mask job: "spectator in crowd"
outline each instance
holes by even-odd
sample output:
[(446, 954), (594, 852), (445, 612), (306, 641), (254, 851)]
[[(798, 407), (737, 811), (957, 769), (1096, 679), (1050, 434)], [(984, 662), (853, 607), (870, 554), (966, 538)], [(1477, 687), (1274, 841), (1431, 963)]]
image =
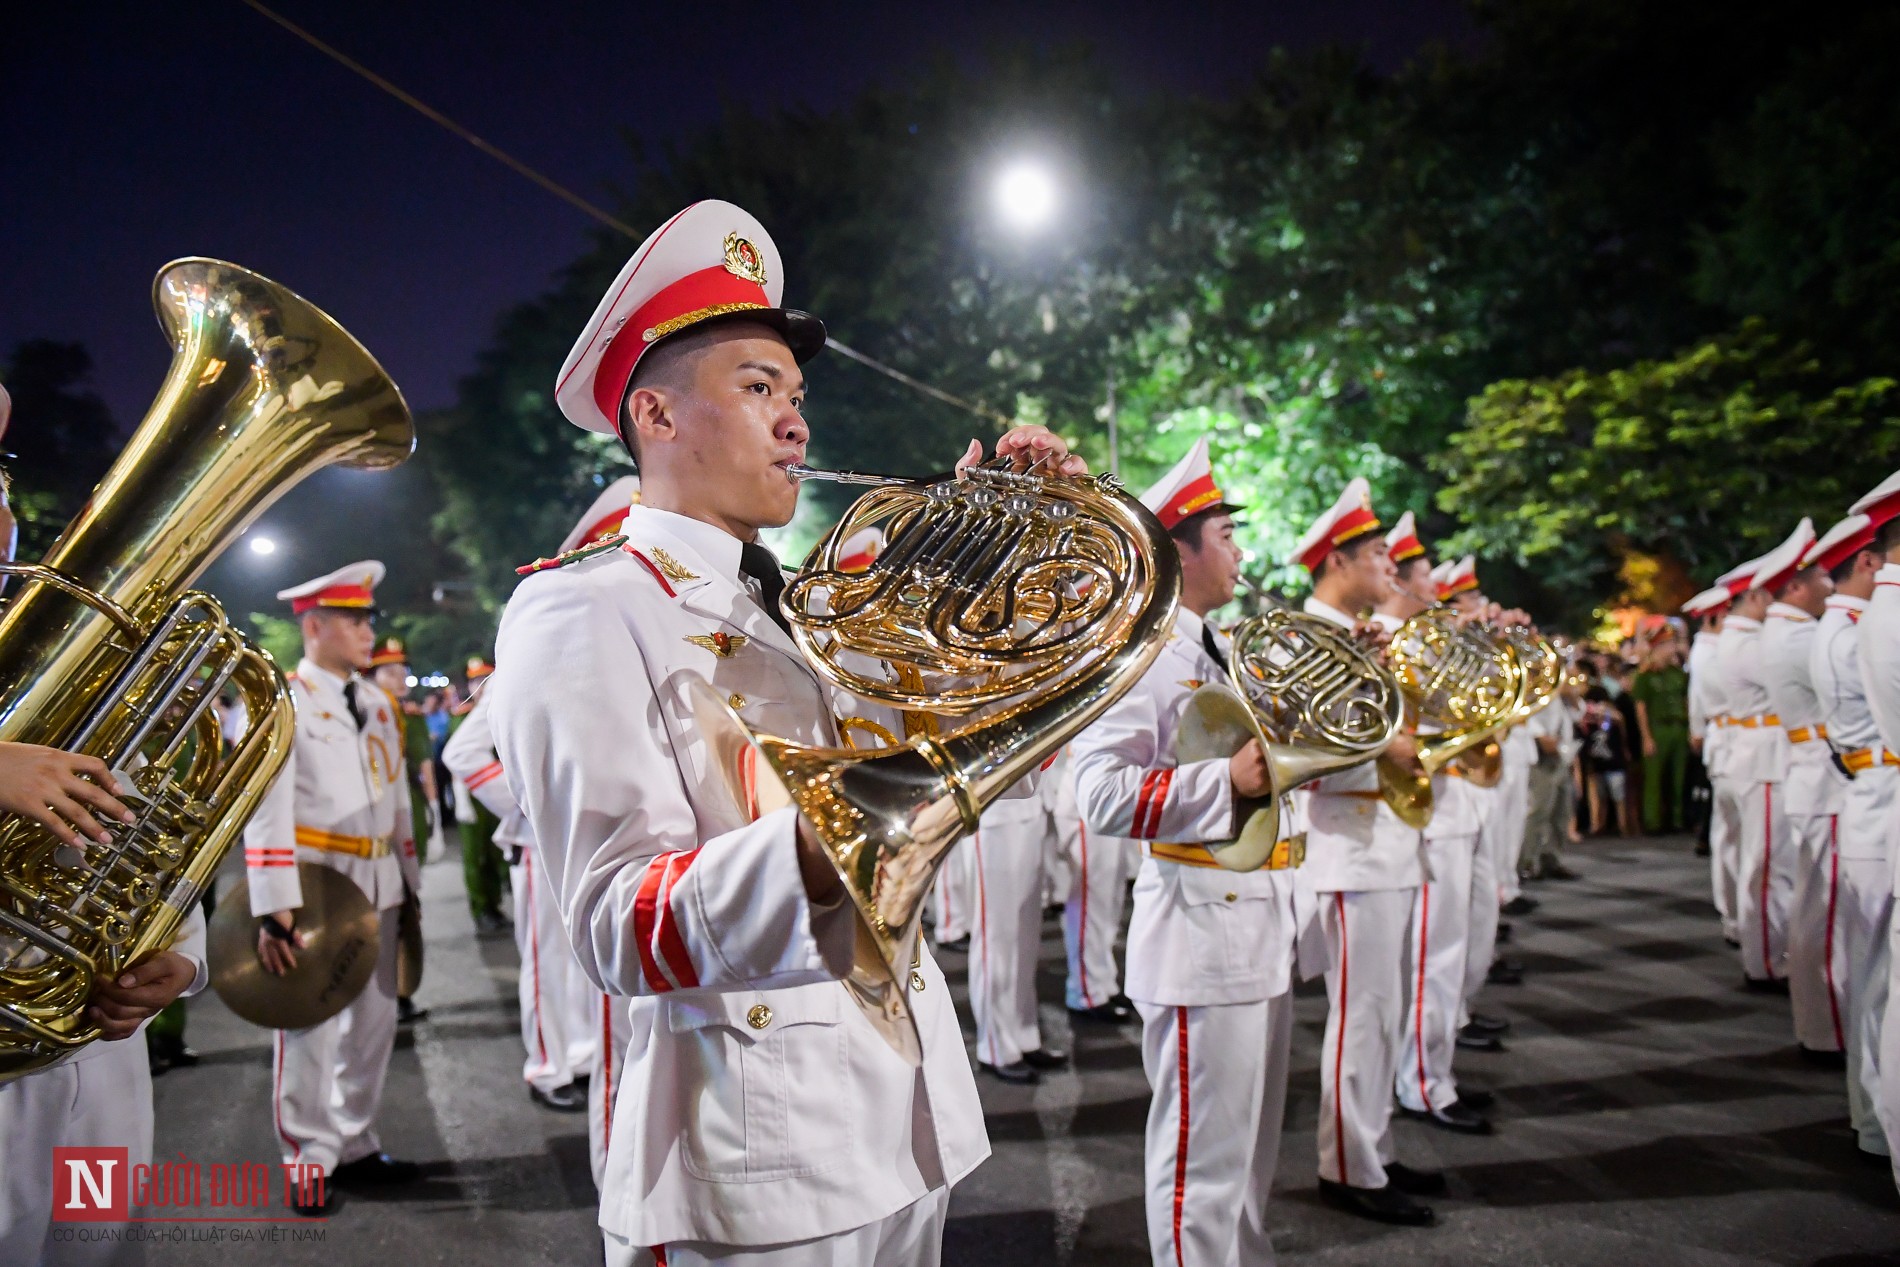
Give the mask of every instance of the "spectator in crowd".
[(1630, 761), (1628, 733), (1623, 716), (1603, 686), (1594, 686), (1586, 693), (1582, 725), (1584, 741), (1579, 756), (1588, 807), (1588, 832), (1594, 835), (1609, 834), (1634, 835), (1633, 806), (1627, 791)]
[(1525, 724), (1537, 745), (1537, 764), (1531, 769), (1530, 805), (1521, 865), (1524, 879), (1574, 879), (1578, 877), (1561, 862), (1563, 849), (1575, 826), (1577, 730), (1581, 699), (1575, 681), (1568, 676), (1557, 697)]
[(1682, 644), (1672, 635), (1653, 643), (1631, 685), (1642, 756), (1643, 830), (1652, 834), (1683, 831), (1687, 826), (1686, 789), (1690, 751), (1688, 717), (1688, 676), (1682, 665)]

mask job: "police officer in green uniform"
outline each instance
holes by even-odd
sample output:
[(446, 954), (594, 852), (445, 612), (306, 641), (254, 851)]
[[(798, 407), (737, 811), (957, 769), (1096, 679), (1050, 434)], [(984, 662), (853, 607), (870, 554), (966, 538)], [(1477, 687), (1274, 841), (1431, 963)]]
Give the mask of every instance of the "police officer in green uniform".
[[(501, 909), (502, 896), (509, 886), (505, 859), (492, 840), (500, 821), (473, 797), (457, 786), (456, 809), (462, 845), (462, 860), (466, 889), (478, 936), (498, 936), (511, 931), (512, 925)], [(474, 698), (494, 668), (478, 655), (468, 659), (466, 674), (469, 698), (455, 708), (450, 724), (451, 735), (474, 705)]]
[(1681, 665), (1680, 644), (1671, 637), (1653, 647), (1632, 683), (1631, 694), (1635, 701), (1643, 752), (1643, 826), (1648, 834), (1685, 830), (1685, 792), (1690, 752), (1689, 712), (1687, 703), (1688, 677)]

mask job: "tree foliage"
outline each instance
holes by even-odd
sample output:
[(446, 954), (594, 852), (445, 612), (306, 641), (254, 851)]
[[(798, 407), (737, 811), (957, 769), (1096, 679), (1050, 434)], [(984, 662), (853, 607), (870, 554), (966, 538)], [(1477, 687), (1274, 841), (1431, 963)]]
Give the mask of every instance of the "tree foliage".
[(1598, 372), (1576, 369), (1551, 378), (1500, 380), (1471, 403), (1469, 419), (1435, 467), (1447, 478), (1440, 504), (1472, 526), (1451, 543), (1511, 554), (1536, 568), (1554, 592), (1593, 597), (1611, 594), (1631, 552), (1677, 561), (1689, 574), (1707, 577), (1780, 541), (1802, 515), (1812, 515), (1823, 532), (1876, 477), (1900, 461), (1900, 397), (1891, 378), (1872, 378), (1838, 385), (1810, 344), (1787, 342), (1753, 319), (1732, 334), (1701, 342), (1669, 358)]

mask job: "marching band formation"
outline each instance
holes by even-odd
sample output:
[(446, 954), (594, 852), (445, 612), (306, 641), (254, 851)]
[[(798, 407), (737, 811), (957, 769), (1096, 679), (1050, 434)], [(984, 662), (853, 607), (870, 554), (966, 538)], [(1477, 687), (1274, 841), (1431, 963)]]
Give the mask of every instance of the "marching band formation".
[[(1020, 426), (934, 483), (808, 469), (804, 366), (826, 346), (822, 323), (782, 304), (783, 268), (771, 237), (739, 207), (703, 201), (674, 216), (628, 259), (559, 371), (554, 398), (569, 421), (623, 443), (640, 474), (611, 483), (550, 557), (528, 564), (441, 759), (488, 824), (479, 864), (508, 866), (527, 1093), (551, 1111), (587, 1111), (609, 1264), (936, 1264), (953, 1186), (990, 1154), (976, 1077), (1028, 1084), (1068, 1062), (1039, 1029), (1034, 973), (1044, 907), (1063, 904), (1067, 1006), (1076, 1024), (1137, 1025), (1149, 1088), (1144, 1184), (1149, 1248), (1157, 1265), (1271, 1263), (1268, 1205), (1286, 1105), (1296, 982), (1323, 975), (1329, 1010), (1319, 1053), (1318, 1192), (1330, 1206), (1378, 1222), (1428, 1227), (1445, 1178), (1398, 1157), (1394, 1112), (1451, 1132), (1490, 1134), (1489, 1095), (1457, 1078), (1459, 1049), (1497, 1050), (1506, 1024), (1477, 1010), (1481, 990), (1516, 973), (1495, 957), (1501, 914), (1535, 906), (1517, 887), (1526, 869), (1560, 874), (1570, 818), (1575, 686), (1560, 647), (1484, 596), (1471, 558), (1434, 565), (1409, 511), (1388, 527), (1356, 478), (1298, 541), (1312, 596), (1223, 630), (1212, 620), (1243, 584), (1234, 517), (1203, 441), (1137, 501), (1096, 477), (1046, 428)], [(296, 1212), (323, 1215), (334, 1187), (405, 1185), (421, 1172), (384, 1151), (376, 1123), (418, 924), (420, 806), (412, 803), (402, 646), (373, 637), (381, 562), (361, 561), (280, 593), (303, 632), (273, 775), (238, 812), (248, 896), (224, 894), (208, 940), (195, 881), (170, 880), (159, 949), (95, 979), (59, 1024), (28, 1027), (0, 1007), (0, 1263), (99, 1260), (126, 1247), (49, 1240), (55, 1146), (121, 1146), (149, 1161), (153, 1112), (140, 1023), (213, 980), (239, 1013), (273, 1028), (270, 1125), (286, 1164), (322, 1167)], [(1900, 723), (1900, 473), (1817, 540), (1809, 523), (1683, 607), (1703, 622), (1690, 656), (1692, 726), (1711, 780), (1713, 902), (1750, 987), (1789, 995), (1795, 1039), (1819, 1062), (1841, 1061), (1860, 1150), (1883, 1160), (1900, 1117), (1898, 1014), (1890, 1019), (1893, 799)], [(75, 875), (152, 822), (166, 770), (201, 758), (184, 741), (97, 757), (76, 744), (0, 743), (0, 806)], [(875, 485), (808, 566), (789, 577), (758, 536), (789, 521), (811, 477)], [(42, 971), (79, 932), (25, 933), (10, 877), (0, 907), (0, 970)], [(975, 1068), (931, 942), (968, 954)], [(170, 706), (189, 736), (207, 702), (188, 684)], [(40, 908), (66, 893), (60, 873), (41, 881)], [(307, 375), (304, 405), (338, 396)], [(1124, 976), (1114, 946), (1129, 902)]]

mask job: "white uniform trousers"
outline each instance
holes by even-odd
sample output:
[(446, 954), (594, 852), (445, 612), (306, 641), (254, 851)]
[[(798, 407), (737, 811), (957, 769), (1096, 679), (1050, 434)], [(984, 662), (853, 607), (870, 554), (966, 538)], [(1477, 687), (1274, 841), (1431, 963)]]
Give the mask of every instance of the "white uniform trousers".
[[(1900, 1056), (1882, 1061), (1876, 1110), (1879, 1122), (1885, 1133), (1889, 1154), (1893, 1159), (1893, 1172), (1896, 1188), (1900, 1188)], [(1887, 1000), (1889, 1004), (1900, 991), (1900, 983), (1894, 979), (1900, 969), (1900, 919), (1890, 918), (1888, 922), (1888, 957)], [(1882, 1019), (1878, 1048), (1880, 1053), (1900, 1053), (1900, 1007), (1887, 1006)]]
[(1737, 920), (1737, 893), (1741, 830), (1740, 788), (1726, 776), (1711, 774), (1710, 866), (1713, 903), (1720, 919), (1724, 938), (1733, 941), (1739, 940)]
[(1254, 1267), (1276, 1261), (1264, 1215), (1277, 1161), (1283, 1121), (1292, 1025), (1292, 995), (1290, 991), (1259, 1002), (1183, 1007), (1137, 1003), (1143, 1023), (1142, 1058), (1152, 1093), (1145, 1143), (1146, 1214), (1152, 1260), (1159, 1267)]
[(1100, 1007), (1123, 991), (1114, 948), (1128, 899), (1128, 883), (1141, 863), (1138, 841), (1096, 835), (1084, 827), (1076, 834), (1073, 890), (1064, 907), (1063, 924), (1067, 964), (1066, 1003), (1072, 1009)]
[(399, 906), (380, 911), (380, 950), (376, 969), (362, 992), (335, 1017), (308, 1029), (276, 1032), (273, 1069), (274, 1129), (285, 1163), (316, 1164), (329, 1174), (338, 1166), (382, 1151), (374, 1129), (395, 1036), (397, 1018), (396, 992)]
[(621, 1084), (627, 1049), (631, 1034), (631, 1018), (627, 998), (594, 991), (595, 1036), (590, 1071), (588, 1119), (591, 1170), (596, 1189), (602, 1186), (611, 1134), (615, 1097)]
[(996, 803), (983, 815), (980, 829), (970, 837), (972, 871), (975, 881), (974, 921), (969, 954), (969, 999), (976, 1026), (976, 1057), (982, 1063), (999, 1068), (1017, 1063), (1025, 1051), (1041, 1050), (1035, 981), (1041, 931), (1042, 851), (1050, 820), (1038, 798), (1026, 797)]
[(1075, 888), (1077, 859), (1083, 826), (1075, 798), (1073, 772), (1066, 763), (1055, 775), (1045, 773), (1037, 795), (1047, 807), (1051, 827), (1044, 837), (1041, 896), (1044, 908), (1066, 903)]
[(971, 847), (967, 837), (953, 847), (939, 868), (933, 887), (933, 909), (934, 939), (939, 946), (958, 941), (971, 934), (972, 884), (970, 863)]
[(1501, 903), (1509, 899), (1497, 866), (1507, 863), (1513, 891), (1517, 883), (1516, 857), (1524, 834), (1520, 818), (1517, 834), (1517, 845), (1506, 851), (1495, 846), (1504, 813), (1510, 812), (1501, 788), (1494, 798), (1501, 811), (1483, 818), (1476, 841), (1470, 851), (1468, 921), (1462, 987), (1462, 1000), (1458, 1015), (1459, 1027), (1469, 1020), (1468, 1007), (1486, 983), (1495, 955)]
[(610, 1232), (605, 1233), (607, 1267), (940, 1267), (943, 1234), (949, 1205), (949, 1188), (937, 1188), (902, 1210), (874, 1223), (835, 1236), (778, 1246), (738, 1247), (698, 1243), (678, 1243), (650, 1249), (633, 1247)]
[(1814, 1051), (1845, 1051), (1845, 961), (1836, 926), (1838, 907), (1838, 816), (1833, 813), (1790, 817), (1789, 833), (1795, 868), (1787, 937), (1787, 965), (1794, 1030), (1798, 1043)]
[(1753, 979), (1786, 977), (1787, 930), (1796, 872), (1796, 854), (1783, 804), (1784, 789), (1777, 783), (1757, 781), (1749, 783), (1739, 795), (1740, 845), (1737, 857), (1736, 920), (1743, 971)]
[(1847, 1072), (1847, 1092), (1850, 1120), (1864, 1152), (1887, 1154), (1891, 1151), (1878, 1114), (1882, 1063), (1880, 1048), (1881, 1030), (1887, 1006), (1890, 974), (1888, 933), (1893, 906), (1892, 873), (1886, 861), (1849, 858), (1840, 861), (1836, 934), (1839, 957), (1844, 960)]
[(1490, 906), (1495, 934), (1495, 897), (1475, 893), (1472, 883), (1476, 855), (1483, 847), (1480, 832), (1435, 838), (1426, 835), (1426, 847), (1432, 879), (1414, 892), (1407, 951), (1405, 1003), (1395, 1081), (1396, 1096), (1405, 1107), (1417, 1111), (1447, 1108), (1459, 1098), (1452, 1072), (1456, 1035), (1461, 1025), (1474, 919), (1480, 906)]
[(1492, 870), (1499, 905), (1512, 901), (1521, 894), (1520, 864), (1529, 810), (1529, 765), (1507, 762), (1500, 782), (1495, 790), (1496, 812), (1487, 818), (1482, 829), (1489, 856), (1486, 861)]
[(1321, 1053), (1321, 1100), (1318, 1124), (1319, 1176), (1355, 1187), (1380, 1188), (1386, 1184), (1384, 1163), (1393, 1159), (1391, 1134), (1392, 1096), (1403, 1020), (1405, 952), (1416, 888), (1318, 893), (1319, 915), (1328, 955), (1326, 974), (1329, 1010)]
[(599, 991), (586, 979), (566, 937), (555, 891), (544, 881), (532, 849), (522, 849), (520, 861), (509, 866), (515, 917), (514, 925), (520, 961), (518, 993), (521, 1032), (525, 1049), (524, 1080), (545, 1093), (572, 1083), (578, 1074), (590, 1068), (597, 1036)]
[[(152, 1161), (153, 1109), (146, 1045), (142, 1032), (121, 1041), (94, 1043), (81, 1057), (0, 1085), (0, 1141), (4, 1141), (5, 1159), (0, 1165), (0, 1267), (30, 1267), (34, 1264), (104, 1267), (144, 1262), (143, 1242), (49, 1240), (54, 1193), (53, 1148), (66, 1146), (126, 1148), (129, 1169)], [(60, 1224), (61, 1229), (103, 1230), (106, 1225)]]

